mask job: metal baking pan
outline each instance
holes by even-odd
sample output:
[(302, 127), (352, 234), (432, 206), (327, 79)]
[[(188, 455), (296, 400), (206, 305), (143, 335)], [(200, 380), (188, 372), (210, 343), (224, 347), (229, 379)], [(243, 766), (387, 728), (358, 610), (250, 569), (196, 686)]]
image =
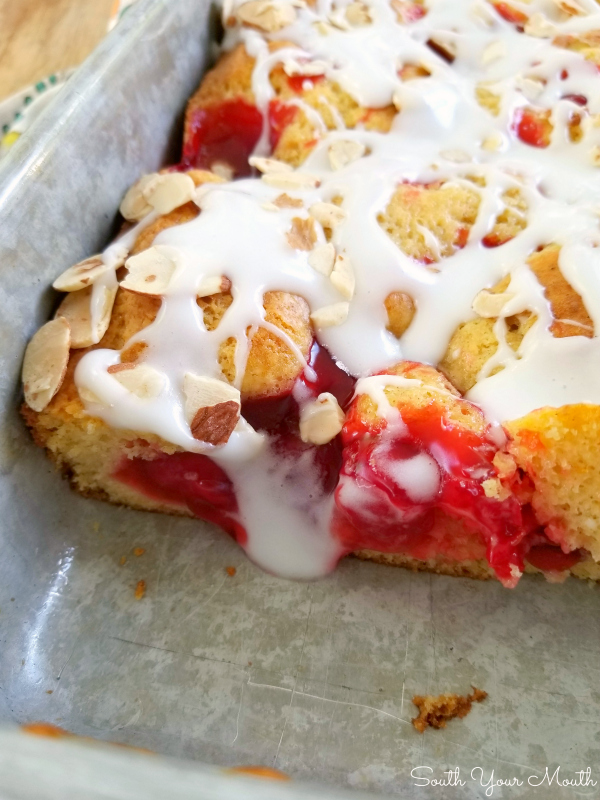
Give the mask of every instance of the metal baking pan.
[[(517, 779), (523, 786), (495, 787), (492, 797), (572, 798), (578, 793), (600, 796), (600, 590), (572, 579), (557, 587), (527, 576), (513, 592), (493, 583), (418, 574), (348, 559), (329, 578), (312, 583), (282, 581), (257, 570), (228, 537), (204, 523), (112, 507), (73, 494), (29, 436), (18, 415), (20, 366), (26, 341), (49, 314), (56, 297), (48, 287), (57, 273), (109, 241), (121, 195), (140, 173), (154, 169), (173, 155), (185, 101), (199, 80), (210, 50), (211, 7), (202, 0), (145, 0), (132, 9), (0, 166), (1, 396), (3, 415), (0, 454), (0, 719), (6, 722), (49, 721), (79, 734), (144, 747), (168, 756), (219, 765), (262, 764), (279, 768), (297, 779), (416, 798), (485, 797), (481, 782)], [(467, 692), (472, 684), (489, 692), (488, 700), (444, 729), (419, 735), (411, 725), (414, 693)], [(558, 767), (561, 781), (589, 767), (598, 784), (579, 789), (531, 781)], [(466, 786), (439, 787), (422, 779), (443, 780), (445, 770), (458, 768)], [(0, 781), (18, 762), (6, 741)], [(141, 578), (147, 582), (147, 596), (136, 602), (133, 589)], [(145, 548), (143, 557), (131, 556), (134, 547)], [(36, 773), (25, 769), (24, 786)]]

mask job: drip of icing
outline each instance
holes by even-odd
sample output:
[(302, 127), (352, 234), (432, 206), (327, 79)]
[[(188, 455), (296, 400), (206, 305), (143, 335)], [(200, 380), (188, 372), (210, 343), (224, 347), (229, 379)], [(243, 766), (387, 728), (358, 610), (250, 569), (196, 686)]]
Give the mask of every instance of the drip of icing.
[[(551, 311), (543, 290), (525, 261), (538, 247), (553, 242), (561, 246), (560, 266), (567, 280), (583, 297), (597, 332), (600, 321), (600, 230), (598, 222), (600, 187), (589, 156), (600, 145), (598, 69), (579, 54), (552, 45), (551, 40), (525, 35), (489, 5), (465, 0), (429, 0), (425, 16), (407, 25), (399, 24), (387, 0), (368, 2), (372, 24), (343, 31), (330, 25), (325, 36), (318, 31), (334, 12), (332, 0), (317, 0), (313, 7), (297, 8), (297, 21), (274, 37), (238, 27), (226, 33), (225, 48), (242, 41), (256, 61), (251, 85), (263, 122), (254, 153), (270, 152), (269, 111), (275, 95), (268, 76), (276, 64), (311, 59), (323, 64), (323, 73), (367, 109), (395, 104), (401, 108), (388, 135), (362, 129), (343, 130), (343, 121), (336, 117), (337, 130), (327, 133), (319, 114), (297, 98), (291, 102), (315, 125), (322, 138), (299, 171), (318, 176), (319, 188), (293, 191), (305, 208), (267, 211), (281, 191), (256, 178), (202, 187), (195, 200), (202, 213), (189, 223), (162, 231), (155, 243), (171, 248), (177, 267), (155, 322), (134, 338), (148, 344), (143, 360), (166, 378), (162, 394), (148, 401), (133, 396), (105, 370), (119, 361), (119, 352), (99, 349), (81, 358), (74, 380), (99, 400), (86, 408), (113, 427), (154, 434), (188, 451), (210, 454), (233, 479), (242, 517), (250, 532), (248, 553), (266, 568), (291, 575), (295, 570), (277, 557), (272, 532), (277, 526), (287, 529), (286, 549), (297, 563), (296, 577), (321, 574), (334, 563), (337, 551), (329, 535), (330, 499), (319, 500), (317, 518), (308, 519), (303, 497), (311, 492), (308, 465), (292, 492), (287, 485), (276, 487), (277, 502), (260, 503), (273, 494), (276, 457), (269, 442), (242, 420), (226, 445), (215, 449), (192, 438), (183, 414), (182, 383), (186, 371), (221, 379), (218, 347), (227, 337), (236, 337), (236, 383), (240, 384), (247, 354), (246, 331), (264, 327), (263, 293), (274, 289), (303, 296), (313, 311), (342, 300), (330, 281), (310, 267), (307, 253), (290, 247), (286, 238), (294, 217), (306, 217), (309, 206), (341, 196), (345, 219), (336, 227), (332, 242), (353, 264), (357, 287), (345, 323), (319, 331), (320, 342), (353, 375), (361, 378), (404, 359), (435, 364), (440, 360), (457, 325), (474, 317), (471, 305), (476, 294), (510, 274), (512, 298), (503, 310), (503, 316), (527, 309), (538, 317), (515, 354), (507, 345), (503, 318), (495, 325), (499, 347), (467, 397), (481, 405), (491, 423), (514, 419), (540, 406), (580, 402), (600, 404), (600, 382), (593, 367), (600, 361), (600, 338), (554, 339), (550, 333)], [(402, 253), (376, 221), (400, 182), (424, 184), (442, 181), (444, 186), (463, 185), (481, 195), (478, 214), (465, 245), (451, 257), (437, 260), (435, 273)], [(207, 331), (194, 296), (201, 277), (225, 274), (232, 282), (233, 302), (215, 331)], [(486, 248), (481, 243), (503, 208), (502, 194), (517, 187), (527, 202), (527, 228), (500, 247)], [(560, 34), (571, 35), (600, 28), (600, 14), (594, 0), (578, 0), (586, 14), (563, 21), (551, 0), (532, 0), (522, 10), (545, 15)], [(515, 117), (530, 104), (551, 110), (552, 134), (547, 147), (531, 146), (518, 138)], [(418, 312), (400, 342), (386, 328), (384, 300), (391, 291), (404, 291), (413, 298)], [(368, 154), (336, 172), (329, 167), (328, 148), (340, 138), (363, 143)], [(156, 215), (151, 215), (108, 249), (103, 258), (114, 265)], [(368, 385), (382, 415), (398, 418), (385, 399), (381, 383), (395, 383), (389, 376)], [(476, 90), (482, 84), (500, 99), (496, 118), (477, 103)], [(422, 65), (430, 76), (403, 82), (398, 73), (404, 64)], [(584, 135), (579, 142), (570, 142), (566, 128), (574, 113), (580, 114)], [(115, 285), (112, 271), (93, 293), (96, 316), (102, 288)], [(414, 467), (432, 487), (433, 472), (423, 463)], [(269, 53), (269, 39), (289, 41), (290, 45)], [(297, 347), (280, 330), (271, 328), (298, 357)], [(494, 135), (500, 144), (495, 152), (481, 146)], [(439, 44), (453, 53), (452, 63), (440, 55)], [(316, 224), (318, 245), (326, 242), (324, 231)], [(439, 244), (423, 229), (434, 254)], [(301, 403), (304, 389), (297, 384), (294, 397)], [(338, 16), (348, 3), (342, 0), (336, 3)], [(254, 458), (251, 468), (244, 470), (240, 463)], [(458, 161), (447, 153), (459, 150), (463, 155)], [(496, 365), (505, 369), (491, 376)]]

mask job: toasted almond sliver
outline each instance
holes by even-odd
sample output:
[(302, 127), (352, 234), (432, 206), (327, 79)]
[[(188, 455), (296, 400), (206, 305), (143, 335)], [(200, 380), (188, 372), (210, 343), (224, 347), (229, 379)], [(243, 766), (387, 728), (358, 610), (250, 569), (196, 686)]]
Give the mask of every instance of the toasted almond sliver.
[(186, 373), (183, 384), (184, 402), (184, 412), (194, 438), (214, 445), (220, 445), (226, 443), (239, 420), (241, 400), (239, 390), (227, 383), (212, 378)]
[(355, 290), (355, 280), (354, 271), (350, 262), (349, 258), (345, 255), (338, 254), (335, 260), (334, 266), (330, 276), (331, 282), (334, 286), (347, 301), (353, 298)]
[(122, 364), (114, 365), (119, 369), (109, 368), (108, 371), (125, 389), (141, 399), (152, 399), (160, 395), (164, 388), (166, 382), (165, 376), (155, 369), (145, 364), (133, 365), (135, 364)]
[(283, 64), (283, 69), (286, 74), (291, 77), (300, 76), (305, 76), (307, 77), (323, 75), (327, 69), (328, 65), (326, 62), (317, 60), (303, 62), (299, 62), (294, 59), (287, 59)]
[(328, 443), (341, 431), (344, 421), (344, 414), (335, 396), (330, 393), (321, 393), (318, 398), (302, 406), (300, 413), (300, 434), (302, 441), (320, 445)]
[(500, 149), (504, 142), (502, 135), (499, 133), (493, 133), (484, 139), (481, 144), (482, 149), (492, 152)]
[(312, 249), (308, 257), (308, 262), (311, 267), (324, 276), (329, 277), (333, 269), (336, 255), (335, 248), (331, 242)]
[(305, 173), (294, 171), (289, 172), (271, 173), (262, 175), (262, 180), (269, 185), (277, 188), (297, 190), (314, 188), (320, 186), (320, 179), (316, 176)]
[(278, 208), (299, 208), (303, 207), (303, 201), (299, 198), (293, 198), (285, 193), (281, 193), (273, 202), (273, 206), (274, 205)]
[(345, 8), (345, 19), (353, 26), (364, 26), (372, 23), (372, 19), (370, 15), (368, 6), (361, 2), (352, 2)]
[(475, 298), (472, 305), (473, 310), (481, 317), (486, 318), (494, 318), (500, 316), (503, 308), (515, 295), (509, 292), (497, 293), (490, 292), (487, 290), (482, 290)]
[(307, 218), (295, 217), (292, 220), (292, 226), (286, 235), (288, 243), (292, 248), (307, 251), (312, 250), (317, 239), (314, 223), (314, 220), (310, 217)]
[(552, 38), (557, 32), (556, 26), (549, 21), (545, 16), (540, 13), (534, 13), (529, 17), (524, 26), (524, 32), (528, 35), (539, 38)]
[(44, 409), (58, 391), (64, 379), (69, 358), (70, 342), (70, 328), (68, 323), (64, 318), (60, 317), (45, 324), (36, 332), (26, 348), (22, 372), (25, 400), (27, 404), (33, 411), (40, 412)]
[(338, 139), (328, 148), (328, 155), (331, 166), (333, 170), (339, 170), (363, 156), (366, 151), (365, 145), (358, 141), (350, 140)]
[(199, 297), (206, 297), (226, 291), (224, 287), (226, 285), (223, 280), (222, 276), (203, 276), (201, 279), (196, 291), (196, 295)]
[(106, 273), (111, 268), (105, 264), (100, 255), (96, 255), (84, 260), (66, 270), (56, 279), (52, 285), (56, 290), (64, 292), (71, 292), (83, 289), (93, 284), (98, 278)]
[(489, 64), (505, 56), (507, 51), (505, 43), (501, 40), (497, 40), (492, 42), (491, 42), (484, 48), (481, 59), (482, 64), (485, 65)]
[[(102, 339), (109, 325), (116, 293), (116, 287), (101, 286), (97, 287), (92, 286), (85, 289), (67, 294), (58, 308), (55, 316), (65, 318), (71, 328), (71, 348), (80, 349), (96, 344)], [(93, 320), (92, 303), (97, 303), (98, 312), (97, 319)], [(99, 296), (94, 296), (94, 292), (100, 292)]]
[(163, 246), (157, 245), (127, 259), (125, 265), (129, 272), (125, 279), (120, 284), (122, 288), (136, 293), (157, 296), (164, 294), (167, 289), (176, 267), (174, 262), (165, 251), (170, 249)]
[(331, 203), (319, 202), (309, 206), (309, 212), (313, 218), (325, 228), (333, 229), (345, 219), (347, 215), (345, 211), (338, 206)]
[(173, 172), (157, 175), (155, 179), (142, 189), (142, 194), (155, 211), (161, 214), (167, 214), (193, 199), (196, 187), (191, 177), (185, 173)]
[(122, 215), (126, 220), (135, 222), (139, 221), (153, 211), (151, 206), (144, 195), (144, 191), (159, 177), (157, 173), (152, 173), (143, 176), (128, 190), (123, 199), (120, 206), (120, 211)]
[(248, 160), (249, 165), (255, 168), (260, 172), (264, 174), (283, 173), (292, 172), (294, 167), (282, 161), (276, 159), (258, 156), (250, 156)]
[(336, 326), (342, 324), (347, 319), (349, 311), (349, 302), (342, 302), (323, 307), (313, 312), (310, 316), (311, 320), (316, 327), (321, 329), (323, 328)]
[(244, 24), (257, 28), (262, 31), (270, 33), (276, 32), (293, 23), (296, 18), (296, 13), (292, 4), (285, 2), (269, 2), (269, 0), (250, 0), (239, 7), (237, 12), (239, 20)]

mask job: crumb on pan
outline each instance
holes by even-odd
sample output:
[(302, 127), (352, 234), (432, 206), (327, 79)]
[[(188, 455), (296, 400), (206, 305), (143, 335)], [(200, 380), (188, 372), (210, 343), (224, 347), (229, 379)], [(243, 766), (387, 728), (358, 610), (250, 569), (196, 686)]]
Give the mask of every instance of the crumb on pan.
[(135, 593), (135, 600), (141, 600), (145, 596), (146, 590), (146, 580), (139, 580), (136, 586)]
[(456, 717), (462, 718), (470, 713), (473, 702), (482, 702), (489, 695), (484, 691), (472, 686), (473, 692), (466, 696), (454, 694), (443, 694), (436, 697), (431, 695), (415, 695), (412, 699), (413, 704), (419, 709), (419, 715), (412, 719), (412, 724), (419, 733), (423, 733), (428, 726), (436, 729), (445, 728), (447, 721)]

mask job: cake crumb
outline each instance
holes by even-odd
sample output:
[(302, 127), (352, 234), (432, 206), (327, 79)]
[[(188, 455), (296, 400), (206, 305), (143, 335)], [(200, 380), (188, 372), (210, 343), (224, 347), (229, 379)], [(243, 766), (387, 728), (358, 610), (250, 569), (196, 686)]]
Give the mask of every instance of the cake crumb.
[(135, 597), (137, 601), (143, 598), (146, 592), (146, 580), (139, 580), (136, 586), (135, 593)]
[(125, 565), (126, 561), (127, 561), (127, 557), (124, 555), (120, 558), (120, 562), (119, 562), (121, 566)]
[(236, 572), (237, 572), (236, 567), (232, 566), (229, 566), (225, 568), (227, 575), (231, 577), (235, 576)]
[(139, 547), (135, 547), (132, 552), (134, 556), (138, 557), (142, 556), (145, 552), (145, 548)]
[(473, 702), (481, 702), (487, 698), (488, 693), (473, 686), (473, 692), (465, 697), (457, 694), (445, 694), (435, 697), (431, 695), (423, 696), (415, 695), (412, 699), (413, 704), (419, 709), (419, 715), (412, 719), (412, 724), (418, 732), (423, 733), (428, 726), (436, 729), (445, 728), (447, 721), (455, 717), (463, 718), (470, 712)]

